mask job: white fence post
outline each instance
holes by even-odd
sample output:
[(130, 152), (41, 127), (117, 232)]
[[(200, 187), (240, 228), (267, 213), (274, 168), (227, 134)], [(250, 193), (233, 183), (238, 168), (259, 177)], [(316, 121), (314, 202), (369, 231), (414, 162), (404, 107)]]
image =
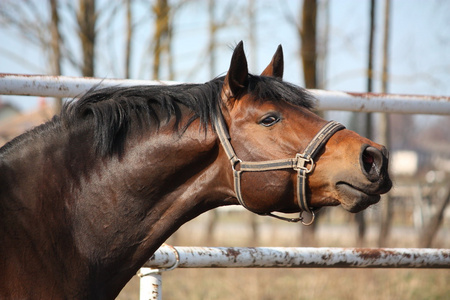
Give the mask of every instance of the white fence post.
[(140, 269), (138, 275), (140, 278), (140, 300), (162, 300), (162, 274), (158, 269), (145, 268), (145, 267)]
[(160, 248), (166, 249), (172, 260), (171, 264), (155, 268), (142, 267), (137, 274), (140, 278), (140, 300), (162, 300), (162, 272), (169, 271), (173, 270), (179, 266), (180, 258), (178, 250), (174, 247), (167, 244), (163, 244)]

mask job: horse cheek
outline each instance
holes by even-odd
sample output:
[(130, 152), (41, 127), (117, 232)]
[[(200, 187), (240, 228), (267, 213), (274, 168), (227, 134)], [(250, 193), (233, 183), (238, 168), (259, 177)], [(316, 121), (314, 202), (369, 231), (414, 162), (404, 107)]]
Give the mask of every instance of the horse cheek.
[(250, 172), (242, 174), (241, 187), (244, 200), (249, 209), (255, 212), (263, 213), (269, 211), (290, 211), (295, 204), (293, 200), (289, 200), (294, 199), (293, 184), (290, 172), (286, 171), (267, 171), (265, 172)]

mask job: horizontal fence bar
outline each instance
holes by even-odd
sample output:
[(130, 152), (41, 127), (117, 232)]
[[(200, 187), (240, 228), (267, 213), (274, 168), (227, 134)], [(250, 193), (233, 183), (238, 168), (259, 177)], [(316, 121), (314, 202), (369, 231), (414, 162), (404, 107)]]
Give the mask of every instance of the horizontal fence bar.
[(2, 74), (0, 75), (0, 94), (7, 95), (39, 96), (44, 97), (51, 97), (70, 98), (79, 97), (95, 86), (101, 88), (105, 87), (122, 86), (149, 85), (173, 84), (172, 82), (144, 80), (114, 79), (106, 79), (86, 77), (53, 76), (43, 75)]
[[(407, 95), (387, 94), (365, 93), (355, 93), (319, 90), (309, 90), (318, 100), (318, 109), (323, 110), (333, 110), (367, 112), (381, 112), (398, 113), (450, 115), (450, 97), (446, 96)], [(83, 94), (96, 85), (100, 87), (144, 85), (176, 84), (176, 82), (139, 80), (109, 79), (78, 77), (37, 75), (5, 74), (0, 74), (0, 94), (7, 95), (27, 95), (49, 97), (66, 97), (71, 98), (78, 97)]]
[(253, 248), (229, 247), (181, 247), (161, 246), (143, 267), (161, 269), (175, 267), (182, 268), (277, 268), (281, 267), (290, 268), (450, 268), (450, 249), (386, 248), (312, 248), (308, 247), (302, 248), (263, 247)]
[(321, 90), (309, 90), (320, 102), (319, 108), (325, 110), (353, 111), (358, 112), (376, 112), (391, 113), (414, 114), (425, 114), (450, 115), (450, 96), (412, 95), (391, 94), (375, 93), (357, 93)]

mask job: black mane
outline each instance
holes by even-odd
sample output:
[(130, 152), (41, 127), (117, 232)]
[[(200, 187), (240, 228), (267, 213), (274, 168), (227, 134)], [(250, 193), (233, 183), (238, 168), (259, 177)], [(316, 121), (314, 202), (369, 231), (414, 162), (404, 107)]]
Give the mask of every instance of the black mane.
[[(121, 153), (132, 122), (137, 122), (139, 130), (145, 130), (152, 126), (158, 127), (163, 123), (174, 117), (177, 129), (182, 116), (182, 109), (187, 108), (193, 115), (181, 129), (185, 130), (194, 120), (199, 119), (204, 129), (218, 114), (218, 101), (224, 78), (220, 77), (203, 84), (186, 84), (165, 86), (159, 85), (145, 86), (94, 88), (76, 101), (67, 102), (63, 107), (60, 117), (56, 116), (53, 120), (30, 131), (27, 135), (37, 135), (61, 122), (64, 127), (73, 128), (83, 124), (82, 120), (89, 122), (89, 127), (94, 129), (95, 142), (94, 147), (99, 155), (111, 155), (115, 153)], [(313, 107), (314, 99), (306, 90), (278, 79), (271, 77), (249, 75), (247, 89), (243, 94), (248, 93), (256, 100), (261, 101), (271, 100), (272, 101), (283, 100), (294, 105), (301, 106), (309, 109)], [(22, 136), (8, 143), (7, 148), (20, 141), (31, 138)]]
[(152, 126), (157, 127), (175, 117), (175, 130), (179, 129), (179, 125), (182, 115), (182, 109), (186, 108), (194, 114), (183, 128), (185, 129), (195, 120), (199, 118), (203, 127), (206, 127), (210, 120), (217, 116), (217, 97), (224, 78), (219, 78), (203, 84), (158, 85), (122, 87), (118, 86), (91, 90), (78, 100), (67, 103), (63, 108), (61, 114), (61, 121), (68, 127), (75, 126), (80, 123), (80, 119), (90, 120), (95, 131), (95, 146), (98, 153), (102, 155), (110, 155), (116, 152), (120, 153), (132, 122), (137, 122), (139, 130), (145, 130)]

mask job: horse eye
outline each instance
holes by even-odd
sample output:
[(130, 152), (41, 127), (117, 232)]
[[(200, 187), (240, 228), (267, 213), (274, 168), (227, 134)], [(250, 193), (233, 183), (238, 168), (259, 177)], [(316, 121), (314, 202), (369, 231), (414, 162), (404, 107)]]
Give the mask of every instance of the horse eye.
[(260, 122), (260, 124), (266, 127), (269, 127), (275, 124), (280, 121), (280, 118), (276, 116), (270, 115), (271, 116), (264, 117)]

